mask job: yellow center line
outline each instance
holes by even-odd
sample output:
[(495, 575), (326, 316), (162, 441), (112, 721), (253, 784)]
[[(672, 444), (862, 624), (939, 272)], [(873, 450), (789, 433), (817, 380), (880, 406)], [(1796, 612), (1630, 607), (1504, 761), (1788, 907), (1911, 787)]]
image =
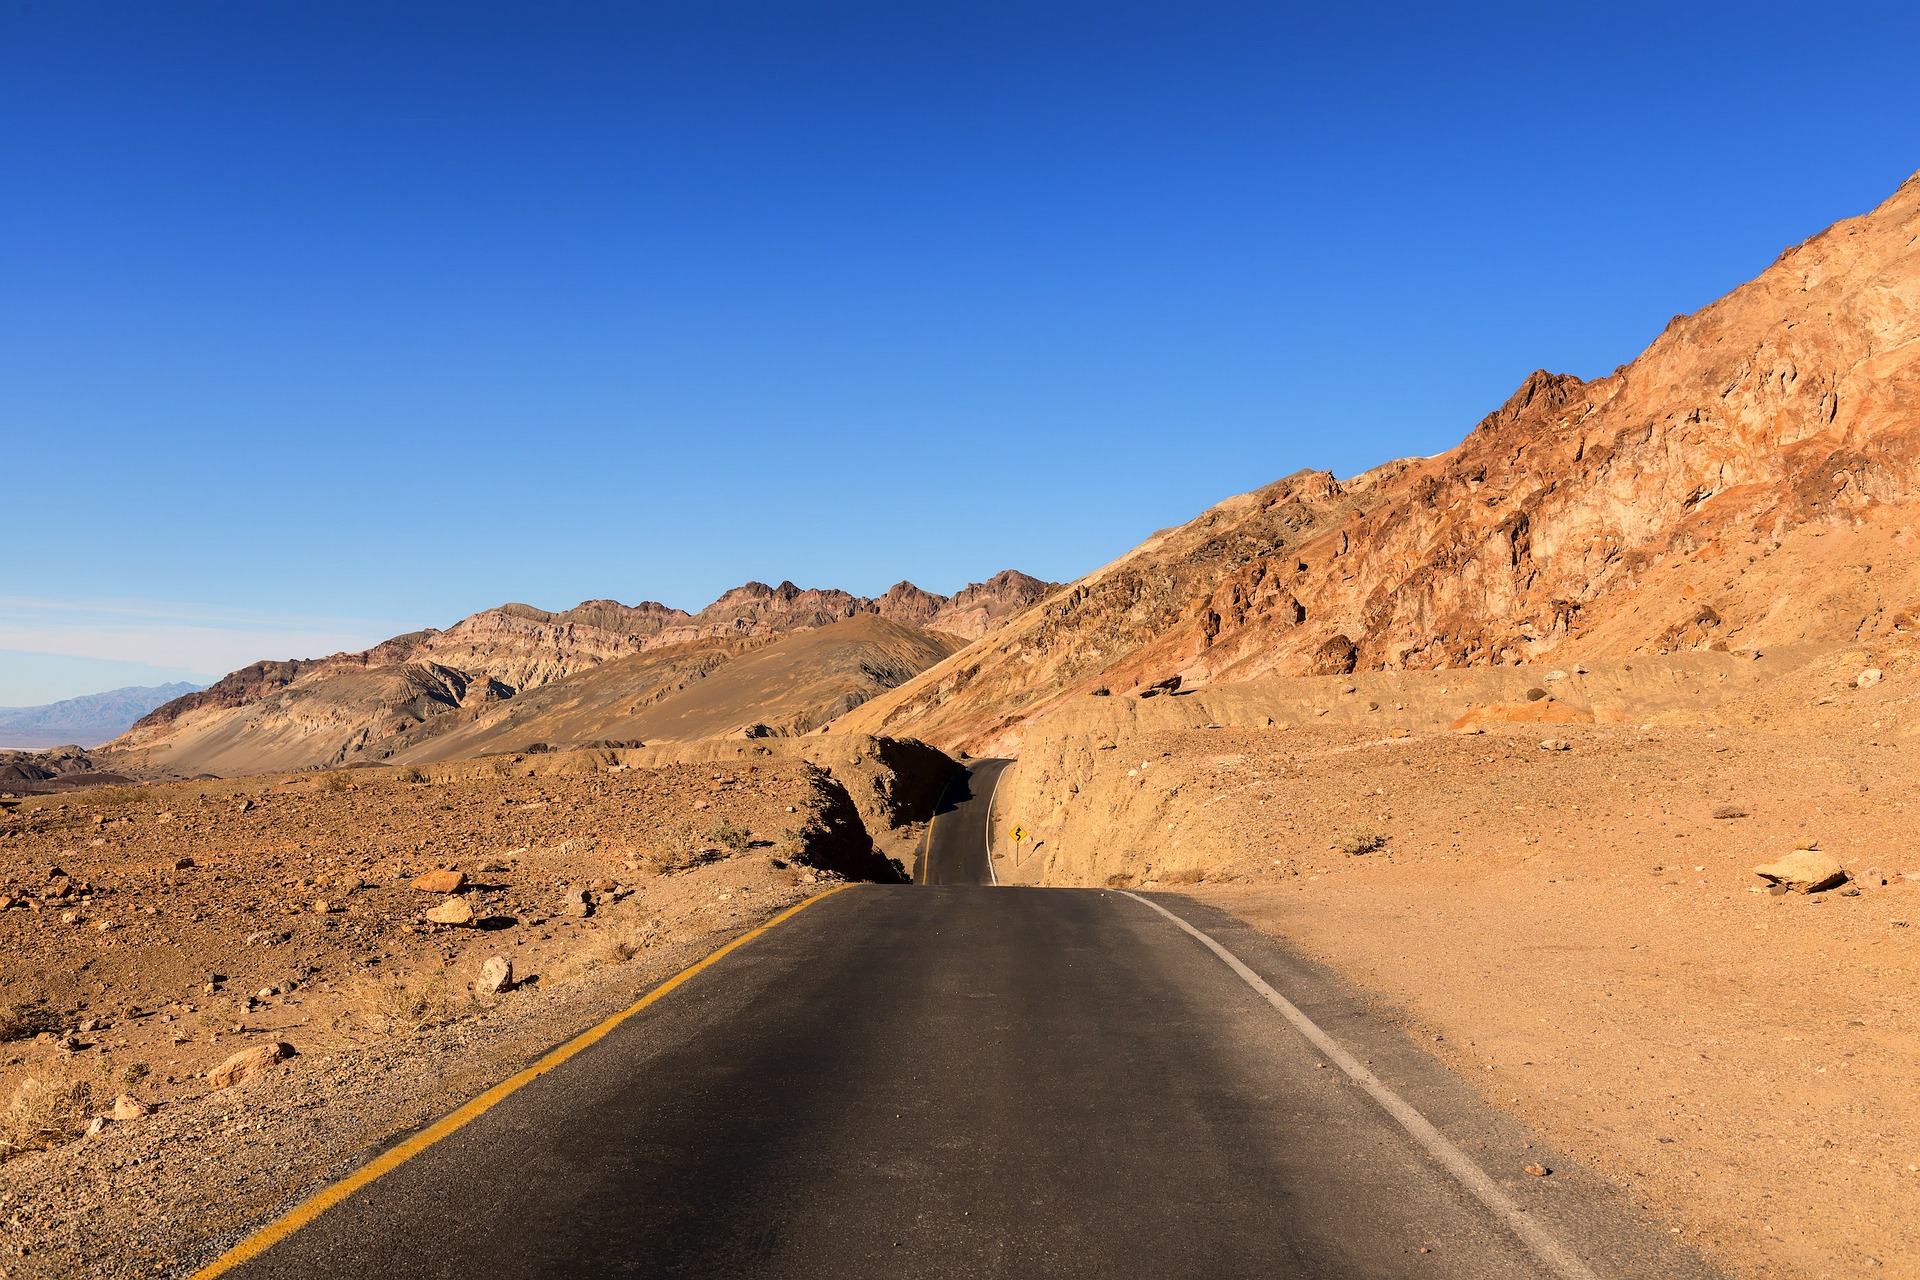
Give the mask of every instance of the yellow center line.
[(937, 798), (934, 812), (930, 815), (923, 841), (922, 865), (920, 869), (920, 884), (925, 885), (929, 884), (932, 848), (932, 838), (940, 807), (953, 782), (951, 778)]
[(561, 1065), (608, 1035), (611, 1031), (716, 962), (811, 905), (852, 886), (842, 884), (805, 899), (730, 942), (655, 987), (634, 1004), (548, 1053), (538, 1062), (492, 1088), (338, 1182), (331, 1184), (280, 1218), (251, 1234), (189, 1279), (211, 1280), (254, 1258), (309, 1223), (330, 1208), (478, 1118), (520, 1088)]

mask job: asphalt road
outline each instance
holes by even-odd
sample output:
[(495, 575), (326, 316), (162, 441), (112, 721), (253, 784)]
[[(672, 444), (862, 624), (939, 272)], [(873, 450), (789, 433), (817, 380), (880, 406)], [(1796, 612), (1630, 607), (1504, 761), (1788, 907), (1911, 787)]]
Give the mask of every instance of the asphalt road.
[[(1116, 891), (936, 886), (856, 886), (814, 904), (700, 973), (594, 1045), (228, 1274), (250, 1277), (967, 1277), (1439, 1277), (1660, 1276), (1709, 1275), (1665, 1233), (1636, 1224), (1619, 1194), (1496, 1112), (1321, 970), (1226, 915), (1173, 895), (1154, 899), (1216, 939), (1431, 1123), (1543, 1232), (1585, 1262), (1556, 1268), (1389, 1115), (1383, 1105), (1206, 946), (1140, 900)], [(938, 823), (926, 868), (938, 879), (976, 830), (956, 820), (979, 786)], [(1542, 1179), (1521, 1172), (1534, 1161), (1555, 1171)]]
[(986, 885), (992, 883), (988, 844), (990, 810), (994, 788), (1002, 770), (1011, 762), (1003, 759), (974, 760), (965, 775), (955, 779), (941, 798), (923, 844), (913, 878), (916, 883), (928, 885)]

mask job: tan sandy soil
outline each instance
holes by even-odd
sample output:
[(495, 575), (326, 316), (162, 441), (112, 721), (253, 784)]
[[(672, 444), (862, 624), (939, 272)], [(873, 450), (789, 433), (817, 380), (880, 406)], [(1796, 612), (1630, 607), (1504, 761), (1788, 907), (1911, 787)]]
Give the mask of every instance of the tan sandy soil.
[[(1348, 976), (1486, 1094), (1630, 1189), (1645, 1207), (1736, 1274), (1759, 1276), (1920, 1276), (1920, 968), (1920, 758), (1920, 665), (1904, 650), (1838, 653), (1693, 723), (1500, 725), (1475, 734), (1381, 729), (1127, 728), (1113, 712), (1104, 738), (1085, 720), (1046, 756), (1023, 757), (1002, 783), (997, 808), (1000, 847), (1016, 821), (1040, 836), (1039, 849), (1000, 860), (1001, 878), (1181, 889), (1216, 901)], [(1810, 896), (1768, 894), (1751, 868), (1813, 839), (1854, 877), (1844, 889)], [(1357, 832), (1385, 838), (1377, 851), (1352, 856), (1335, 847)], [(1883, 670), (1884, 680), (1864, 690), (1853, 683), (1860, 669)]]
[[(422, 772), (383, 769), (87, 791), (29, 799), (0, 821), (0, 998), (17, 1037), (0, 1046), (0, 1106), (30, 1079), (89, 1087), (79, 1124), (129, 1093), (159, 1110), (0, 1164), (0, 1270), (11, 1276), (126, 1276), (168, 1273), (208, 1255), (221, 1236), (320, 1184), (374, 1145), (441, 1114), (521, 1066), (534, 1053), (630, 1002), (641, 988), (838, 875), (884, 869), (844, 788), (816, 765), (777, 755), (636, 769), (604, 753), (484, 759)], [(479, 927), (432, 925), (422, 915), (449, 897), (410, 888), (414, 878), (443, 866), (462, 870)], [(238, 1049), (289, 1042), (298, 1055), (231, 1089), (216, 1089), (207, 1074)], [(491, 956), (510, 958), (521, 987), (500, 996), (475, 996), (471, 985)], [(885, 806), (887, 774), (843, 741), (841, 772), (869, 769), (870, 810)], [(592, 894), (592, 915), (570, 914), (562, 896), (576, 886)]]

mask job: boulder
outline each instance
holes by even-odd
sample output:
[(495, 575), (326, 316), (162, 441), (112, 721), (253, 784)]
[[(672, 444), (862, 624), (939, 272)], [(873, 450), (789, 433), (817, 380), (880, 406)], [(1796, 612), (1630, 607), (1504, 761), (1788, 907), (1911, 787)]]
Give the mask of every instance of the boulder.
[(255, 1046), (235, 1053), (210, 1072), (208, 1078), (210, 1087), (217, 1090), (232, 1087), (251, 1077), (264, 1068), (294, 1055), (294, 1047), (284, 1042), (274, 1042)]
[(411, 886), (414, 890), (444, 895), (458, 893), (465, 885), (465, 874), (457, 870), (443, 869), (425, 874), (415, 879)]
[(1539, 749), (1553, 751), (1566, 751), (1571, 749), (1571, 743), (1565, 739), (1549, 738), (1539, 742)]
[(505, 957), (495, 956), (487, 960), (475, 985), (476, 992), (482, 995), (500, 994), (511, 989), (514, 984), (512, 962)]
[(1848, 879), (1847, 873), (1832, 855), (1811, 849), (1799, 849), (1780, 859), (1754, 868), (1756, 874), (1786, 889), (1803, 893), (1814, 893), (1837, 887)]
[(145, 1117), (153, 1112), (152, 1106), (129, 1095), (122, 1094), (117, 1098), (110, 1112), (110, 1118), (116, 1121), (128, 1121)]
[(440, 904), (426, 911), (425, 918), (433, 923), (458, 926), (470, 924), (474, 918), (473, 909), (464, 898), (451, 897)]
[(579, 885), (573, 885), (562, 895), (559, 913), (570, 916), (584, 918), (592, 915), (592, 897), (587, 888)]

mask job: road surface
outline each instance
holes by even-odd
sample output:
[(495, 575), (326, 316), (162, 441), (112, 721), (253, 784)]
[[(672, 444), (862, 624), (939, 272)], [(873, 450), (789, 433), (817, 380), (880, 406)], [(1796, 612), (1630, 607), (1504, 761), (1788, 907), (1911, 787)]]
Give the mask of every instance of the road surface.
[(928, 885), (989, 885), (994, 879), (989, 863), (988, 839), (991, 801), (1000, 773), (1011, 761), (1000, 759), (974, 760), (965, 774), (955, 779), (941, 799), (927, 833), (913, 880)]
[[(601, 1040), (227, 1274), (248, 1277), (833, 1277), (1009, 1277), (1411, 1277), (1706, 1276), (1665, 1234), (1633, 1224), (1618, 1195), (1497, 1113), (1325, 973), (1228, 916), (1174, 895), (1153, 899), (1213, 937), (1462, 1152), (1519, 1211), (1504, 1219), (1221, 957), (1141, 899), (1120, 892), (953, 885), (986, 835), (965, 816), (985, 794), (980, 779), (939, 821), (924, 865), (933, 886), (855, 886), (816, 902), (701, 972)], [(1527, 1232), (1561, 1247), (1574, 1269), (1544, 1256)]]

